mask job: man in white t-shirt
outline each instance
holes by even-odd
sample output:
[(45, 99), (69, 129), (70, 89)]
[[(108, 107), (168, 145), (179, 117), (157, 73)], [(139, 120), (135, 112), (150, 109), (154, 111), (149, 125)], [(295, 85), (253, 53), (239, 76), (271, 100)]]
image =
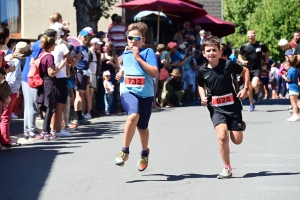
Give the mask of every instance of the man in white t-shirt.
[[(57, 106), (52, 118), (51, 123), (52, 131), (51, 129), (52, 134), (54, 134), (59, 137), (71, 136), (72, 134), (63, 129), (62, 128), (61, 124), (62, 120), (62, 115), (63, 109), (66, 103), (68, 94), (67, 74), (67, 70), (69, 70), (69, 69), (66, 64), (56, 75), (56, 84), (58, 89), (59, 95), (57, 101)], [(61, 63), (65, 61), (65, 59), (73, 66), (77, 66), (77, 60), (75, 55), (75, 58), (71, 58), (70, 53), (69, 55), (69, 50), (65, 42), (67, 37), (67, 31), (63, 31), (61, 38), (64, 41), (56, 45), (54, 51), (52, 51), (52, 55), (54, 56), (54, 61), (56, 69), (61, 65)]]

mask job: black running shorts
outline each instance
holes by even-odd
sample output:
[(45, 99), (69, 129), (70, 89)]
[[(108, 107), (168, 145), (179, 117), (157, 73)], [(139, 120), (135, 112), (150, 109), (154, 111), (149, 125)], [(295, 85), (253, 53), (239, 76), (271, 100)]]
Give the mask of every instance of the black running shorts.
[(237, 131), (242, 131), (244, 130), (242, 118), (242, 112), (234, 114), (237, 116), (232, 116), (221, 113), (216, 112), (212, 112), (214, 113), (211, 113), (211, 119), (213, 123), (214, 129), (217, 125), (222, 124), (227, 124), (228, 130)]

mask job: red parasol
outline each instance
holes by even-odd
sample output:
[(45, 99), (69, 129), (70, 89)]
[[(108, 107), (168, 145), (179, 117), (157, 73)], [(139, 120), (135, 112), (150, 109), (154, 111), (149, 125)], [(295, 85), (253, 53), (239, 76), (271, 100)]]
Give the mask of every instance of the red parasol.
[(222, 37), (235, 33), (235, 24), (226, 21), (221, 19), (207, 14), (207, 15), (204, 16), (193, 20), (193, 23), (198, 24), (200, 24), (202, 28), (208, 31), (211, 31), (213, 35), (220, 37)]
[(127, 2), (117, 6), (125, 9), (139, 11), (147, 10), (158, 11), (157, 35), (157, 42), (159, 42), (160, 19), (160, 12), (175, 14), (182, 13), (193, 13), (197, 14), (198, 17), (206, 15), (208, 13), (203, 9), (198, 7), (184, 1), (180, 0), (135, 0), (133, 1)]

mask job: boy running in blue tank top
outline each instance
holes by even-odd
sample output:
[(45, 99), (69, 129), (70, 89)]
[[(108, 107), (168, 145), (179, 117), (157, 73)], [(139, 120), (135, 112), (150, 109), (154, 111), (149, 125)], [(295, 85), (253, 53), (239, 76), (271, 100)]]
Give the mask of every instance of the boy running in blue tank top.
[(114, 161), (115, 164), (122, 167), (129, 158), (129, 147), (135, 132), (136, 128), (138, 129), (142, 148), (141, 151), (141, 157), (138, 162), (137, 165), (139, 171), (143, 171), (147, 168), (148, 164), (149, 150), (148, 146), (149, 138), (149, 132), (148, 125), (151, 115), (154, 97), (154, 91), (153, 78), (157, 78), (158, 74), (157, 61), (154, 51), (150, 48), (143, 49), (142, 46), (146, 39), (147, 25), (141, 22), (129, 24), (127, 40), (128, 44), (127, 50), (122, 54), (123, 68), (116, 74), (116, 80), (120, 80), (120, 88), (121, 102), (128, 116), (125, 126), (123, 144), (122, 150), (118, 154)]

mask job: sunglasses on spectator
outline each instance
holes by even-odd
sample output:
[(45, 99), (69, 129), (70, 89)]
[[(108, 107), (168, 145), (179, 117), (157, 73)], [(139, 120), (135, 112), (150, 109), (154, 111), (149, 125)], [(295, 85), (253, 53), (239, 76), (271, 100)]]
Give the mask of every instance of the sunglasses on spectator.
[(128, 40), (140, 41), (143, 37), (135, 36), (128, 36), (128, 38), (127, 36)]
[(88, 35), (82, 37), (85, 37), (83, 38), (89, 39), (91, 37)]
[(249, 38), (250, 37), (254, 37), (255, 35), (256, 34), (251, 34), (246, 36)]

